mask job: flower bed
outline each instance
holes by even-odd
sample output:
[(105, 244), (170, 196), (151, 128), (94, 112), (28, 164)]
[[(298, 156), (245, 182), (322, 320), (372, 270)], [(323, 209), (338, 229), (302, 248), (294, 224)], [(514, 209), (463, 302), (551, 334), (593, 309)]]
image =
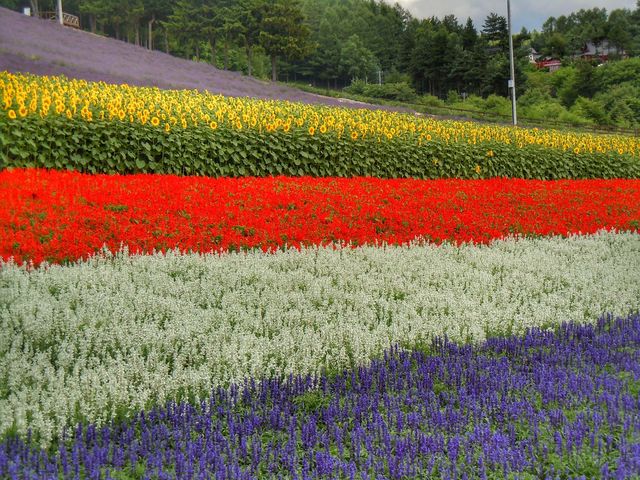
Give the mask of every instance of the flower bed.
[(586, 236), (498, 240), (488, 245), (415, 244), (407, 246), (343, 248), (313, 247), (269, 253), (202, 254), (106, 255), (72, 265), (35, 268), (0, 263), (0, 332), (0, 378), (6, 387), (0, 394), (0, 432), (31, 432), (46, 444), (77, 421), (105, 422), (172, 399), (204, 396), (213, 385), (227, 385), (248, 378), (278, 378), (292, 374), (321, 373), (324, 369), (363, 365), (397, 342), (409, 348), (443, 334), (458, 342), (477, 342), (494, 335), (523, 334), (529, 327), (554, 327), (564, 321), (594, 322), (604, 311), (623, 315), (640, 308), (640, 234), (605, 232)]
[(0, 172), (0, 256), (6, 259), (13, 256), (17, 262), (27, 261), (56, 263), (84, 258), (106, 246), (114, 252), (124, 243), (132, 252), (174, 249), (202, 252), (260, 248), (264, 250), (341, 242), (359, 245), (380, 242), (400, 244), (421, 238), (435, 242), (485, 242), (514, 234), (536, 236), (595, 232), (600, 229), (637, 230), (640, 226), (640, 180), (531, 181), (515, 179), (448, 180), (300, 178), (284, 177), (221, 179), (151, 175), (111, 176), (27, 169)]
[(565, 325), (555, 334), (535, 329), (523, 337), (496, 339), (478, 347), (463, 347), (440, 341), (431, 345), (430, 354), (392, 350), (369, 366), (341, 373), (333, 377), (293, 377), (288, 381), (249, 382), (228, 390), (217, 389), (201, 402), (157, 406), (125, 422), (97, 428), (93, 425), (78, 428), (53, 454), (35, 450), (15, 438), (0, 444), (0, 477), (18, 478), (73, 478), (80, 471), (87, 478), (205, 478), (230, 479), (279, 478), (450, 478), (634, 478), (640, 471), (638, 435), (639, 395), (640, 316), (634, 315), (625, 318), (600, 320), (596, 326)]
[[(0, 445), (0, 477), (19, 478), (491, 478), (623, 478), (640, 474), (637, 400), (640, 290), (640, 180), (640, 144), (632, 137), (598, 136), (440, 121), (386, 112), (368, 112), (220, 97), (193, 91), (171, 92), (4, 73), (0, 74), (0, 167), (47, 167), (0, 170)], [(138, 173), (127, 176), (96, 173)]]
[(549, 179), (568, 178), (640, 178), (640, 145), (634, 136), (595, 135), (438, 120), (378, 110), (354, 110), (283, 102), (221, 97), (195, 91), (162, 91), (157, 89), (111, 85), (54, 77), (15, 75), (0, 71), (0, 166), (70, 169), (91, 173), (166, 173), (186, 175), (230, 176), (304, 175), (354, 177), (475, 178), (508, 177)]

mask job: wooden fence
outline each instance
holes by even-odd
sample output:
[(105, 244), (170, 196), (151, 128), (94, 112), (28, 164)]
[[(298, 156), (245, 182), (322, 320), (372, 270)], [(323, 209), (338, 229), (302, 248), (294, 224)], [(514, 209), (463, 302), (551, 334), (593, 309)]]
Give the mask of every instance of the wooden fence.
[[(63, 12), (63, 25), (74, 28), (80, 28), (80, 21), (79, 17), (74, 15)], [(46, 19), (58, 21), (58, 17), (57, 12), (45, 11), (47, 12), (40, 12), (40, 17)]]

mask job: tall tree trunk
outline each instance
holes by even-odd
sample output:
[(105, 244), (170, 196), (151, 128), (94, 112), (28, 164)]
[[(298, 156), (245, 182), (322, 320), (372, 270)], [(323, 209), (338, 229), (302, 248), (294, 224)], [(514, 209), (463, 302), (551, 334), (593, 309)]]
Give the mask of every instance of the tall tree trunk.
[(164, 30), (164, 41), (165, 53), (169, 54), (170, 53), (169, 49), (168, 34), (166, 27)]
[(277, 81), (277, 56), (275, 55), (271, 55), (272, 76), (272, 81), (275, 82)]
[(153, 24), (156, 20), (155, 14), (153, 14), (151, 20), (149, 20), (148, 25), (148, 37), (147, 46), (149, 50), (153, 50)]
[(200, 60), (200, 46), (198, 41), (196, 41), (195, 44), (195, 51), (196, 61), (199, 62)]
[(30, 2), (32, 10), (32, 15), (35, 17), (39, 17), (39, 4), (38, 0), (30, 0)]
[(96, 17), (94, 14), (90, 14), (89, 18), (91, 33), (94, 33), (95, 35), (97, 28), (96, 21)]
[(246, 48), (247, 57), (248, 69), (248, 76), (252, 76), (252, 71), (253, 51), (252, 46), (248, 45)]
[(140, 41), (140, 27), (139, 22), (137, 19), (135, 22), (135, 42), (136, 46), (140, 46), (141, 42)]
[(213, 38), (209, 38), (209, 43), (211, 50), (211, 64), (215, 67), (217, 67), (217, 39)]

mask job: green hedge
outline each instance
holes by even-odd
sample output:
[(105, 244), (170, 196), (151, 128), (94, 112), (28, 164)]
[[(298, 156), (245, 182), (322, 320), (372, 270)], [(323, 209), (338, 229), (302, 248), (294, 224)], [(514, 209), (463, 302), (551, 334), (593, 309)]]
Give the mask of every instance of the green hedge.
[[(476, 145), (433, 141), (419, 147), (400, 138), (379, 142), (374, 138), (354, 141), (346, 137), (339, 139), (332, 135), (308, 136), (306, 132), (282, 133), (261, 133), (248, 129), (240, 131), (223, 128), (214, 131), (207, 127), (177, 128), (166, 134), (162, 129), (125, 122), (92, 122), (55, 116), (44, 119), (33, 116), (18, 120), (0, 117), (0, 167), (37, 167), (74, 170), (91, 173), (153, 173), (216, 176), (266, 176), (270, 175), (351, 176), (438, 178), (479, 178), (496, 176), (545, 179), (574, 178), (640, 178), (640, 158), (614, 153), (580, 154), (532, 145), (520, 149), (511, 145), (495, 142), (480, 143)], [(487, 156), (488, 149), (494, 152), (494, 157)]]

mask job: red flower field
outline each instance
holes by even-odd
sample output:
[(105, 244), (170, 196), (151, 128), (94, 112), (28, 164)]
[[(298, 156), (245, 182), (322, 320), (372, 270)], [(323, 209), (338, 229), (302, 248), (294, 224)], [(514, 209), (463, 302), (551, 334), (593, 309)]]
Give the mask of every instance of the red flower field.
[(254, 248), (271, 249), (283, 247), (346, 241), (357, 245), (377, 242), (404, 243), (421, 236), (429, 241), (485, 242), (512, 234), (534, 235), (590, 233), (603, 228), (638, 230), (640, 226), (640, 180), (575, 180), (549, 181), (510, 179), (468, 180), (432, 180), (353, 178), (210, 178), (149, 175), (115, 176), (27, 169), (0, 171), (0, 256), (22, 262), (62, 262), (84, 258), (105, 246), (114, 251), (124, 244), (133, 252), (177, 248), (202, 252)]

